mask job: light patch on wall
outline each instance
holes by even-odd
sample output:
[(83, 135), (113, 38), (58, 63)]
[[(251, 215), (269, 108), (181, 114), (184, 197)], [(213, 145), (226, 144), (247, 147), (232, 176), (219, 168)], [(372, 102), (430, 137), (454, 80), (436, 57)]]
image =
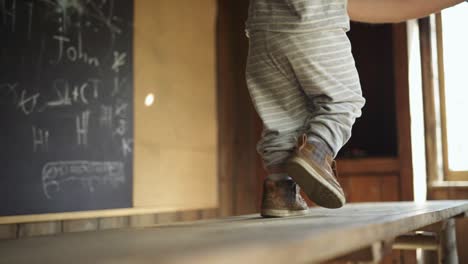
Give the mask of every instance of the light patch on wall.
[(149, 107), (149, 106), (153, 105), (154, 101), (154, 94), (150, 93), (145, 97), (145, 105)]
[(417, 20), (411, 20), (407, 22), (408, 59), (409, 81), (410, 104), (411, 126), (411, 137), (413, 164), (413, 182), (414, 200), (417, 202), (425, 202), (427, 197), (427, 184), (425, 144), (424, 121), (423, 99), (422, 95), (421, 62), (419, 41), (419, 29)]

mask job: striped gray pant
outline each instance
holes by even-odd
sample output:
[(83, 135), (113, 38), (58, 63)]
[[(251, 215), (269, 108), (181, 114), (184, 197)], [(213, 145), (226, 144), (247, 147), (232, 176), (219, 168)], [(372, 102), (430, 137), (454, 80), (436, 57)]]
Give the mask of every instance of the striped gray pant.
[(361, 114), (361, 108), (365, 105), (365, 100), (362, 96), (359, 78), (351, 51), (351, 46), (344, 29), (338, 28), (334, 30), (327, 30), (302, 33), (292, 33), (261, 31), (254, 31), (249, 33), (249, 53), (247, 61), (246, 74), (247, 85), (255, 107), (263, 122), (264, 128), (257, 150), (263, 159), (266, 168), (284, 164), (291, 154), (295, 146), (297, 137), (303, 133), (307, 133), (312, 140), (317, 140), (327, 143), (334, 156), (350, 137), (352, 125)]

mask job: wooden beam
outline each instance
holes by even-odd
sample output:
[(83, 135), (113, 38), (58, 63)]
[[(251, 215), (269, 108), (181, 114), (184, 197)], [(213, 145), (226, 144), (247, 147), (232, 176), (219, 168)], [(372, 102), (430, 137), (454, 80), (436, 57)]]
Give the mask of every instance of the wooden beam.
[(430, 18), (426, 17), (418, 20), (419, 28), (421, 63), (423, 97), (424, 119), (425, 142), (426, 154), (426, 167), (429, 184), (431, 182), (440, 180), (440, 175), (438, 175), (437, 143), (437, 120), (435, 100), (435, 96), (432, 61), (433, 63), (432, 53)]
[(443, 221), (441, 233), (441, 252), (439, 256), (439, 263), (450, 264), (455, 264), (459, 263), (458, 258), (457, 246), (456, 239), (456, 230), (455, 221), (454, 218)]
[(421, 228), (419, 229), (429, 231), (434, 233), (437, 237), (438, 245), (437, 254), (430, 252), (424, 251), (423, 257), (424, 263), (441, 263), (454, 264), (458, 263), (458, 255), (456, 239), (456, 232), (455, 219), (451, 217), (434, 224)]
[(226, 216), (250, 213), (259, 211), (258, 194), (260, 189), (257, 174), (257, 162), (256, 143), (258, 139), (256, 123), (258, 120), (247, 89), (245, 79), (245, 68), (248, 46), (248, 40), (245, 35), (244, 26), (248, 8), (248, 0), (234, 1), (218, 0), (217, 43), (217, 70), (219, 138), (219, 174), (220, 216)]
[(455, 216), (455, 218), (468, 218), (468, 211), (466, 212), (465, 212), (459, 215)]
[(433, 232), (419, 232), (413, 233), (403, 235), (396, 238), (393, 245), (393, 249), (402, 250), (414, 250), (419, 249), (437, 251), (439, 248), (439, 242), (437, 234)]
[(410, 108), (409, 89), (408, 66), (408, 57), (407, 34), (406, 23), (401, 23), (393, 25), (393, 48), (395, 56), (394, 60), (394, 64), (396, 96), (397, 121), (398, 135), (398, 157), (400, 165), (400, 190), (401, 200), (410, 201), (414, 199), (413, 188), (413, 174), (411, 138), (411, 127)]
[(390, 253), (392, 248), (392, 241), (382, 241), (380, 242), (375, 242), (370, 246), (359, 250), (341, 257), (340, 257), (326, 263), (332, 264), (345, 263), (380, 263), (386, 255)]

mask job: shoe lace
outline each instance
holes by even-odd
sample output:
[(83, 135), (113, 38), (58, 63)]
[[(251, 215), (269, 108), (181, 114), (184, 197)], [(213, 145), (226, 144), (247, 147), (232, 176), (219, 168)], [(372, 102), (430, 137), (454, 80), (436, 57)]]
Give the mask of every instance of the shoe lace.
[[(297, 140), (296, 143), (297, 145), (297, 149), (300, 151), (304, 149), (304, 148), (307, 144), (307, 134), (303, 133)], [(336, 161), (331, 159), (329, 162), (334, 176), (336, 180), (338, 177), (337, 163)]]
[(306, 146), (307, 142), (307, 134), (303, 133), (305, 134), (303, 134), (298, 138), (296, 143), (297, 145), (297, 149), (300, 151)]
[(294, 192), (296, 191), (296, 185), (298, 185), (294, 182), (293, 182), (290, 187), (291, 187), (291, 191)]
[(331, 167), (334, 175), (336, 179), (337, 177), (338, 179), (338, 176), (337, 163), (334, 159), (331, 163)]

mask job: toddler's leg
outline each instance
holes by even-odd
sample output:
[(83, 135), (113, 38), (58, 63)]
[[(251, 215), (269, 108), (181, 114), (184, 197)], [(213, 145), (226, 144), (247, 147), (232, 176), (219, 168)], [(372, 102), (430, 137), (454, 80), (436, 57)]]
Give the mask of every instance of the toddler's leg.
[(360, 116), (365, 101), (361, 94), (359, 79), (351, 52), (351, 47), (344, 30), (339, 29), (297, 34), (288, 34), (280, 41), (274, 42), (271, 53), (285, 54), (282, 59), (290, 64), (301, 89), (308, 98), (307, 102), (308, 116), (304, 124), (305, 134), (299, 140), (298, 148), (288, 163), (287, 172), (303, 189), (310, 199), (322, 206), (330, 208), (337, 208), (343, 206), (345, 202), (344, 192), (336, 178), (336, 172), (333, 159), (339, 150), (351, 136), (351, 130), (356, 118)]
[(356, 118), (361, 115), (361, 109), (364, 105), (365, 101), (362, 96), (359, 78), (351, 51), (351, 45), (344, 31), (340, 29), (292, 35), (289, 38), (290, 47), (278, 44), (281, 49), (287, 49), (287, 59), (292, 67), (301, 88), (308, 98), (308, 109), (310, 114), (305, 123), (305, 129), (309, 137), (309, 141), (323, 142), (329, 145), (333, 158), (351, 136), (351, 130)]
[(279, 217), (303, 215), (308, 212), (308, 206), (301, 196), (299, 187), (286, 173), (286, 161), (290, 158), (295, 147), (298, 131), (302, 131), (304, 123), (307, 119), (306, 97), (299, 87), (289, 64), (277, 64), (277, 58), (273, 57), (268, 48), (269, 43), (272, 39), (269, 32), (256, 32), (250, 35), (250, 47), (246, 74), (248, 87), (255, 107), (264, 124), (264, 129), (262, 138), (258, 145), (258, 150), (270, 175), (265, 179), (262, 198), (261, 215), (265, 217)]
[(274, 38), (275, 34), (268, 32), (252, 32), (250, 38), (249, 57), (248, 55), (246, 74), (247, 83), (254, 105), (264, 124), (264, 129), (262, 138), (258, 145), (258, 152), (262, 157), (266, 168), (271, 172), (284, 172), (284, 166), (294, 149), (299, 131), (303, 130), (304, 123), (307, 119), (308, 115), (308, 111), (306, 106), (307, 98), (296, 81), (290, 65), (286, 60), (280, 61), (271, 54), (268, 47), (270, 42), (275, 40)]

